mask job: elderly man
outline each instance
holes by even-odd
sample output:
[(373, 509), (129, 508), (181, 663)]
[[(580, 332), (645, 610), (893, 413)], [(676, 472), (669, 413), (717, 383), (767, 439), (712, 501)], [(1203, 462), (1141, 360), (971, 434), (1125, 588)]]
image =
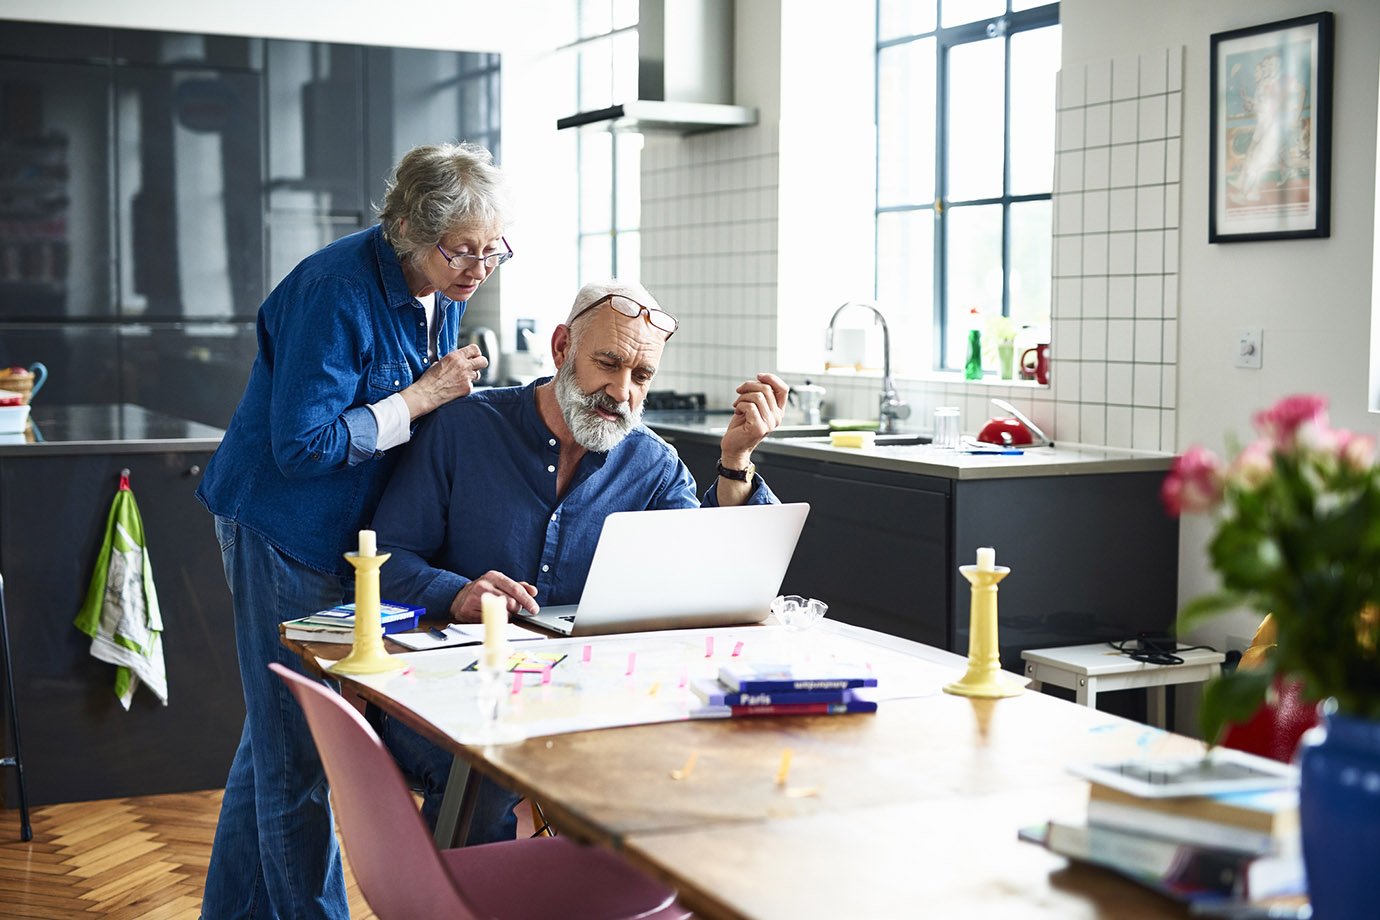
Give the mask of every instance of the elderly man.
[[(556, 376), (525, 387), (482, 391), (439, 408), (417, 434), (384, 493), (374, 519), (380, 550), (393, 554), (381, 574), (383, 596), (395, 601), (425, 605), (429, 614), (460, 622), (478, 622), (483, 593), (505, 595), (510, 609), (578, 603), (604, 519), (610, 512), (699, 506), (695, 482), (672, 448), (640, 423), (643, 402), (677, 322), (640, 285), (611, 281), (585, 285), (551, 340)], [(731, 420), (722, 439), (718, 479), (704, 492), (703, 505), (766, 504), (777, 500), (749, 463), (752, 450), (782, 421), (788, 388), (776, 375), (764, 373), (738, 386)], [(434, 825), (450, 762), (449, 755), (392, 720), (384, 724), (384, 738), (405, 769), (422, 779), (427, 791), (423, 812)], [(486, 783), (470, 843), (513, 837), (512, 795)]]

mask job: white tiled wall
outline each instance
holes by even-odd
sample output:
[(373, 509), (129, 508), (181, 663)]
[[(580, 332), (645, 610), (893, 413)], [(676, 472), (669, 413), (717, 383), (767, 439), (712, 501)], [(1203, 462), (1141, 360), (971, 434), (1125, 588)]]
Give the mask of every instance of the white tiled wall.
[[(960, 406), (964, 432), (972, 432), (994, 413), (989, 398), (1007, 399), (1058, 440), (1151, 450), (1174, 450), (1175, 430), (1183, 48), (1178, 46), (1070, 68), (1060, 75), (1055, 169), (1051, 386), (896, 380), (901, 395), (913, 408), (909, 427), (927, 428), (936, 406)], [(777, 131), (765, 125), (675, 139), (655, 138), (644, 148), (642, 182), (642, 281), (684, 322), (662, 364), (656, 387), (706, 393), (712, 405), (727, 406), (738, 383), (760, 370), (780, 368), (776, 351), (777, 302)], [(828, 389), (826, 408), (834, 416), (875, 417), (880, 386), (876, 377), (830, 377), (814, 378)]]

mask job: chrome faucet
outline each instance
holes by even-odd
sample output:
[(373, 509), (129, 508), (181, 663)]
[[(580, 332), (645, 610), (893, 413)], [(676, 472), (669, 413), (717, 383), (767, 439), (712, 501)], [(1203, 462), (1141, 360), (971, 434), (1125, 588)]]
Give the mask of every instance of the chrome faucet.
[(835, 323), (839, 314), (849, 306), (865, 307), (874, 313), (883, 330), (883, 355), (884, 361), (882, 389), (879, 399), (879, 434), (893, 433), (896, 429), (896, 420), (910, 417), (910, 406), (899, 398), (891, 376), (889, 331), (885, 318), (879, 309), (872, 303), (860, 301), (848, 301), (839, 306), (834, 312), (826, 328), (825, 345), (826, 349), (833, 349)]

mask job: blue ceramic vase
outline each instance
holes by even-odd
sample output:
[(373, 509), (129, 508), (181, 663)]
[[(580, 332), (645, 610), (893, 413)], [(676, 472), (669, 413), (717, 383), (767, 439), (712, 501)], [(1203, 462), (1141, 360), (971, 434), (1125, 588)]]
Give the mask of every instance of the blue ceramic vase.
[(1300, 814), (1303, 850), (1313, 916), (1322, 920), (1375, 917), (1377, 909), (1377, 878), (1380, 874), (1380, 722), (1337, 713), (1331, 699), (1324, 706), (1324, 722), (1304, 735), (1300, 745), (1301, 759)]

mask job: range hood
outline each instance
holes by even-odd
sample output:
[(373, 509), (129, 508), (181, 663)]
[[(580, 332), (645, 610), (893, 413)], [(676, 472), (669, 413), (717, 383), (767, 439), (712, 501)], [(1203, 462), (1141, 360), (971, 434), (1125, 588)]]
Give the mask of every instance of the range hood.
[(757, 108), (733, 105), (734, 0), (639, 0), (638, 49), (638, 98), (595, 110), (580, 112), (557, 120), (557, 129), (593, 126), (601, 129), (686, 134), (757, 124)]

